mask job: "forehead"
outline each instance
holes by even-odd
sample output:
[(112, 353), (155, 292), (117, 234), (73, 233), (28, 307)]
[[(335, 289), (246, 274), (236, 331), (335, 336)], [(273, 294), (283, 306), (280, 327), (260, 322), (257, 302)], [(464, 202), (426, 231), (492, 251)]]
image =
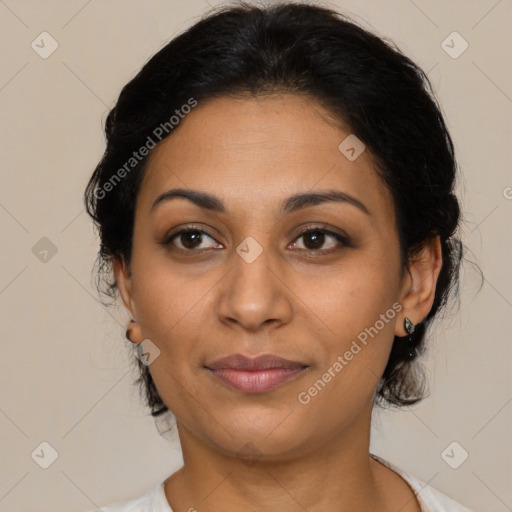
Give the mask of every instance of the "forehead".
[(287, 94), (280, 94), (246, 99), (226, 97), (211, 99), (198, 104), (151, 153), (137, 203), (146, 208), (161, 193), (175, 187), (197, 189), (210, 192), (222, 198), (229, 208), (263, 208), (295, 193), (330, 188), (336, 188), (357, 197), (367, 204), (368, 209), (392, 214), (392, 203), (387, 188), (376, 173), (370, 152), (365, 150), (354, 160), (350, 160), (338, 147), (350, 135), (350, 131), (334, 118), (318, 103), (310, 97)]

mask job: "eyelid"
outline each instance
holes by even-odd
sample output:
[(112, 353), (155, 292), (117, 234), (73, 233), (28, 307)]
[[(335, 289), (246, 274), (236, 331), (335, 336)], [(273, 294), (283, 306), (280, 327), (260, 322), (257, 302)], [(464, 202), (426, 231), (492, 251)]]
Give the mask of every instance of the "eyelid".
[(330, 234), (339, 236), (344, 238), (349, 239), (349, 236), (344, 232), (340, 230), (340, 232), (330, 228), (329, 224), (321, 223), (309, 223), (303, 229), (301, 228), (298, 235), (299, 236), (309, 232), (317, 230)]

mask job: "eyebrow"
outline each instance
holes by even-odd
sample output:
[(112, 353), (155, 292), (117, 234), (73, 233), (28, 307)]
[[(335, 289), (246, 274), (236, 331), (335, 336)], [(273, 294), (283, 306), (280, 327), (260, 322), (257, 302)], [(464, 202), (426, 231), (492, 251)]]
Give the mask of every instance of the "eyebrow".
[[(281, 214), (286, 215), (307, 207), (313, 206), (327, 202), (344, 203), (356, 207), (370, 217), (371, 214), (367, 207), (359, 200), (349, 194), (336, 190), (327, 190), (313, 193), (302, 193), (296, 194), (284, 200), (281, 206)], [(177, 189), (172, 189), (163, 193), (156, 198), (151, 207), (151, 212), (160, 204), (178, 198), (183, 198), (189, 200), (200, 208), (219, 213), (225, 213), (226, 209), (221, 199), (211, 194), (195, 190), (179, 188)]]

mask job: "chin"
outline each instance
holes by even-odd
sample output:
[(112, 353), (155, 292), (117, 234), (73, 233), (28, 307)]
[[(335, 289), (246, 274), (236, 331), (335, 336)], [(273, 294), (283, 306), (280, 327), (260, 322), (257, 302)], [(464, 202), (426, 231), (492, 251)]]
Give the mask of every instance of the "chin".
[(236, 413), (223, 415), (223, 421), (215, 425), (215, 431), (207, 430), (212, 424), (202, 426), (203, 435), (205, 436), (222, 451), (231, 455), (246, 455), (250, 456), (252, 451), (254, 456), (258, 455), (261, 459), (274, 460), (282, 458), (287, 454), (299, 451), (301, 446), (307, 446), (311, 438), (303, 421), (298, 421), (291, 410), (282, 409), (270, 412), (259, 408), (253, 408), (246, 412), (235, 411)]

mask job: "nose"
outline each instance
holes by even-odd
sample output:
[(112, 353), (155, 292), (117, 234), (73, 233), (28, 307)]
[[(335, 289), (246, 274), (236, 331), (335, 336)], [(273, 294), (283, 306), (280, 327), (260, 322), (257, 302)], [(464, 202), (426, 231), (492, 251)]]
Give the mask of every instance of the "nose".
[(286, 324), (291, 320), (293, 312), (293, 293), (286, 285), (286, 272), (271, 261), (270, 251), (265, 249), (254, 261), (248, 262), (238, 255), (234, 254), (234, 266), (221, 282), (222, 290), (219, 298), (218, 311), (219, 320), (233, 328), (237, 328), (252, 332), (256, 332), (270, 325), (276, 327)]

